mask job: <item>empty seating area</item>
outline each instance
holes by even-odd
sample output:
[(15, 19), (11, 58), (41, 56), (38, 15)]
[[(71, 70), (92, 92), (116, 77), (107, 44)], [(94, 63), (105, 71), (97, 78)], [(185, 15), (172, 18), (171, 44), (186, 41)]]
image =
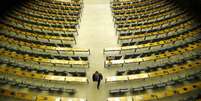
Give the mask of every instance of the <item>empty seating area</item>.
[[(111, 87), (108, 92), (109, 92), (109, 96), (107, 101), (148, 101), (153, 100), (170, 101), (167, 99), (176, 96), (183, 96), (183, 99), (179, 99), (182, 101), (190, 98), (192, 93), (194, 100), (191, 101), (199, 100), (200, 85), (200, 47), (200, 25), (201, 23), (197, 16), (191, 13), (190, 9), (185, 9), (178, 6), (177, 2), (173, 0), (112, 0), (110, 3), (112, 12), (114, 25), (116, 30), (116, 34), (118, 38), (119, 47), (107, 48), (103, 49), (105, 57), (104, 67), (112, 71), (115, 70), (116, 72), (113, 76), (109, 76), (105, 78), (105, 82), (111, 85), (118, 84), (123, 84), (123, 82), (130, 83), (131, 86)], [(133, 82), (137, 82), (139, 81), (144, 81), (144, 84), (136, 87)], [(151, 83), (145, 83), (150, 81), (151, 79)], [(185, 94), (190, 94), (186, 97)]]
[[(88, 58), (90, 54), (90, 50), (85, 48), (75, 48), (77, 38), (78, 34), (79, 24), (81, 20), (82, 11), (83, 7), (83, 1), (75, 0), (68, 1), (40, 0), (26, 0), (22, 2), (18, 2), (18, 4), (9, 11), (4, 14), (1, 18), (0, 31), (0, 76), (0, 96), (4, 96), (28, 101), (86, 101), (86, 98), (74, 97), (77, 92), (79, 92), (77, 88), (74, 88), (70, 86), (61, 86), (64, 85), (71, 85), (73, 84), (84, 85), (88, 84), (88, 80), (86, 70), (89, 66)], [(24, 91), (24, 89), (28, 89), (29, 91)]]
[(1, 89), (0, 92), (0, 94), (6, 96), (10, 97), (14, 97), (18, 99), (22, 99), (28, 101), (53, 101), (57, 100), (62, 101), (69, 101), (67, 100), (72, 101), (86, 101), (86, 99), (78, 98), (73, 98), (63, 97), (51, 96), (37, 95), (32, 94), (28, 93), (19, 92), (6, 89)]
[[(183, 0), (15, 0), (11, 3), (12, 0), (8, 0), (8, 6), (3, 9), (0, 6), (0, 101), (201, 101), (201, 17), (196, 10), (192, 7), (185, 4), (195, 1)], [(199, 9), (201, 3), (194, 7)]]
[(133, 96), (121, 97), (114, 97), (108, 98), (108, 101), (116, 101), (118, 99), (120, 101), (141, 101), (154, 100), (161, 99), (167, 97), (169, 97), (180, 94), (180, 95), (183, 94), (190, 92), (195, 91), (198, 89), (200, 89), (200, 82), (196, 82), (194, 83), (186, 84), (181, 86), (177, 86), (174, 90), (174, 88), (170, 88), (167, 90), (155, 92), (145, 94)]

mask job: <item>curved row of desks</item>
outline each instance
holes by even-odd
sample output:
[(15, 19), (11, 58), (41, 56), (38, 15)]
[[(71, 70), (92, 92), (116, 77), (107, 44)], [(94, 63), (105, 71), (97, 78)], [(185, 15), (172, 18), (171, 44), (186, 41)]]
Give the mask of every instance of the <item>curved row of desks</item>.
[(121, 97), (111, 97), (106, 100), (108, 101), (146, 101), (155, 100), (159, 100), (166, 97), (170, 97), (172, 96), (185, 94), (191, 92), (195, 90), (200, 90), (201, 88), (201, 83), (199, 80), (198, 82), (187, 84), (185, 84), (185, 85), (174, 88), (170, 88), (163, 91), (149, 93), (140, 95), (129, 96)]
[(22, 70), (18, 69), (20, 68), (15, 68), (6, 66), (4, 67), (5, 66), (0, 66), (0, 72), (3, 74), (8, 74), (15, 75), (15, 76), (28, 78), (35, 79), (44, 80), (55, 81), (62, 82), (66, 82), (73, 83), (71, 82), (84, 83), (88, 83), (88, 79), (85, 77), (77, 77), (65, 76), (51, 75), (45, 74), (34, 72), (30, 72)]
[(0, 88), (0, 95), (8, 97), (12, 97), (18, 99), (29, 101), (87, 101), (86, 99), (82, 98), (73, 98), (67, 97), (55, 96), (43, 95), (39, 95), (38, 93), (38, 95), (30, 93), (21, 92), (12, 90), (13, 89), (8, 89)]
[(183, 55), (183, 54), (192, 52), (196, 50), (200, 49), (200, 47), (201, 43), (199, 42), (200, 43), (188, 44), (188, 46), (181, 48), (179, 48), (173, 51), (167, 51), (161, 54), (156, 55), (152, 54), (151, 56), (148, 56), (136, 58), (131, 59), (115, 60), (106, 60), (105, 63), (105, 67), (110, 67), (112, 65), (121, 65), (123, 66), (125, 64), (137, 63), (149, 61), (154, 61), (167, 58), (169, 59), (170, 58), (177, 55)]
[(177, 73), (181, 73), (185, 71), (191, 70), (200, 69), (201, 64), (201, 60), (194, 60), (196, 61), (192, 61), (185, 64), (177, 65), (172, 66), (174, 67), (169, 67), (168, 69), (164, 69), (151, 72), (145, 73), (136, 74), (130, 75), (118, 76), (114, 76), (108, 77), (104, 80), (107, 82), (112, 82), (125, 81), (136, 80), (143, 79), (147, 79), (155, 77), (159, 77), (173, 74)]

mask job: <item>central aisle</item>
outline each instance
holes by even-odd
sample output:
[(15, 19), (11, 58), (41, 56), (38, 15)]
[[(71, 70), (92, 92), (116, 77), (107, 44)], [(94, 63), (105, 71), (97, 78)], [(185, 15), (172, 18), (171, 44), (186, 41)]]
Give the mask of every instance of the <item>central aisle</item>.
[(77, 43), (75, 47), (89, 48), (91, 50), (91, 54), (89, 58), (90, 66), (90, 67), (87, 71), (87, 75), (90, 80), (88, 85), (86, 89), (83, 93), (83, 97), (85, 95), (88, 101), (105, 101), (108, 96), (108, 89), (105, 83), (103, 79), (99, 90), (96, 89), (96, 84), (91, 80), (91, 76), (96, 70), (102, 73), (105, 79), (106, 76), (111, 75), (109, 70), (104, 68), (104, 60), (103, 49), (109, 47), (113, 47), (117, 46), (117, 38), (115, 34), (115, 30), (113, 24), (111, 11), (110, 6), (110, 1), (108, 0), (84, 0), (84, 7), (81, 20), (82, 20), (80, 24), (80, 28), (78, 31), (79, 35), (77, 38)]

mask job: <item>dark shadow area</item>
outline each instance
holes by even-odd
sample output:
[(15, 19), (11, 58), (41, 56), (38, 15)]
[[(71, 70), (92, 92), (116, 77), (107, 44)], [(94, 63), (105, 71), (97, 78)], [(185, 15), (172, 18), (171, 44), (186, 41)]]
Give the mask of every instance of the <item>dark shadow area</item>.
[(16, 5), (20, 2), (24, 1), (22, 0), (1, 0), (0, 3), (0, 14), (2, 15), (3, 14), (10, 9)]
[(200, 17), (201, 17), (201, 0), (175, 0), (177, 3), (178, 4), (184, 9), (188, 8), (190, 12)]

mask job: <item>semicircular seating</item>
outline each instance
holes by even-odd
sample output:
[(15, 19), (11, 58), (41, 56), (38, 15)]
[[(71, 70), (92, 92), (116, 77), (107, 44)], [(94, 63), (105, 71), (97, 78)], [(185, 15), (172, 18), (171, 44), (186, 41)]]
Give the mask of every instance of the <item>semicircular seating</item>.
[[(86, 70), (89, 66), (89, 62), (88, 57), (90, 54), (90, 50), (85, 48), (75, 48), (76, 41), (83, 7), (83, 1), (79, 0), (62, 1), (48, 0), (27, 0), (20, 2), (8, 12), (1, 16), (0, 33), (0, 96), (3, 96), (15, 99), (30, 101), (57, 101), (55, 100), (64, 101), (86, 101), (86, 98), (78, 97), (80, 96), (75, 97), (75, 93), (79, 92), (79, 89), (71, 86), (76, 84), (77, 85), (84, 85), (88, 84), (88, 80)], [(28, 92), (23, 90), (27, 87)], [(46, 94), (43, 92), (47, 92)]]
[(105, 68), (110, 69), (114, 72), (113, 76), (109, 76), (105, 78), (105, 82), (110, 86), (109, 95), (107, 101), (146, 101), (157, 100), (168, 101), (176, 96), (180, 96), (184, 100), (191, 96), (195, 96), (194, 100), (199, 98), (196, 97), (199, 96), (200, 88), (200, 73), (201, 69), (199, 64), (201, 54), (200, 47), (201, 49), (200, 42), (200, 27), (201, 21), (200, 23), (199, 17), (189, 12), (192, 12), (188, 9), (181, 8), (176, 1), (170, 0), (111, 0), (111, 6), (113, 17), (114, 25), (116, 29), (116, 34), (118, 37), (118, 42), (119, 46), (111, 48), (105, 48), (103, 51), (105, 56), (105, 60), (104, 64)]

